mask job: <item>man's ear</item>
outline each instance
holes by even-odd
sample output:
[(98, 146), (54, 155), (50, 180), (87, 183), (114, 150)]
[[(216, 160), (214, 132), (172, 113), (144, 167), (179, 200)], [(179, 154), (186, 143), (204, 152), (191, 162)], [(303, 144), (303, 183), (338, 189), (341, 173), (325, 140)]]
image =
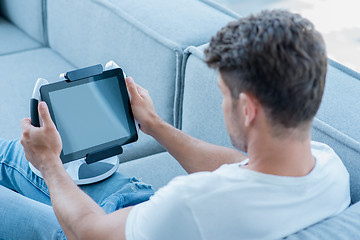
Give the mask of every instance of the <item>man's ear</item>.
[(249, 127), (255, 119), (258, 113), (258, 108), (257, 103), (255, 98), (249, 94), (243, 92), (239, 94), (239, 104), (238, 105), (242, 114), (244, 118), (244, 123), (245, 127)]

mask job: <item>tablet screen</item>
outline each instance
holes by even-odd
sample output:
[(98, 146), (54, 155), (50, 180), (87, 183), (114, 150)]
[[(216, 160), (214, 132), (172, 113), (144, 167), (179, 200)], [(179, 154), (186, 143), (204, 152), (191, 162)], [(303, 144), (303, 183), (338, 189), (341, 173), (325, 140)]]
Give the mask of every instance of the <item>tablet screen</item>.
[(50, 112), (60, 134), (63, 145), (63, 150), (61, 156), (64, 163), (70, 161), (83, 157), (88, 153), (98, 151), (116, 145), (121, 145), (126, 144), (129, 140), (134, 139), (134, 133), (136, 135), (135, 125), (132, 116), (125, 84), (122, 77), (119, 81), (119, 76), (113, 76), (113, 74), (104, 74), (100, 77), (93, 77), (69, 83), (61, 82), (44, 86), (41, 90), (43, 99), (48, 103)]
[(63, 142), (63, 151), (65, 155), (71, 153), (75, 152), (107, 142), (116, 140), (121, 136), (125, 137), (130, 135), (130, 132), (125, 112), (117, 77), (113, 77), (85, 84), (48, 93), (53, 106), (53, 112), (56, 119), (57, 126)]

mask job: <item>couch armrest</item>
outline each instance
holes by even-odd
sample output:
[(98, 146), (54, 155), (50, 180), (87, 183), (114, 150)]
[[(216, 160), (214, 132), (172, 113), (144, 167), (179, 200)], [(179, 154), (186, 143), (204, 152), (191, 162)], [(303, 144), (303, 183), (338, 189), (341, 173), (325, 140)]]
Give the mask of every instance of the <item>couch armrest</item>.
[[(291, 240), (340, 240), (350, 240), (359, 239), (360, 233), (360, 202), (351, 206), (340, 214), (334, 217), (325, 220), (319, 223), (313, 225), (299, 232), (289, 236), (284, 239)], [(295, 217), (292, 221), (296, 221)]]

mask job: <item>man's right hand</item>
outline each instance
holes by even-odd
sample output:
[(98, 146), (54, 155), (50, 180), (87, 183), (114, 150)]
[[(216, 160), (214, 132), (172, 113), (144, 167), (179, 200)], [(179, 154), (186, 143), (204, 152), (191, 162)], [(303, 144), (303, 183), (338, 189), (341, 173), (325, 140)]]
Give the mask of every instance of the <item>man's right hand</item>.
[(160, 117), (157, 114), (152, 100), (147, 90), (136, 84), (131, 77), (127, 77), (125, 81), (131, 100), (130, 99), (132, 111), (136, 120), (137, 120), (140, 126), (141, 131), (147, 134), (151, 135), (152, 127), (154, 125), (158, 122), (162, 121)]

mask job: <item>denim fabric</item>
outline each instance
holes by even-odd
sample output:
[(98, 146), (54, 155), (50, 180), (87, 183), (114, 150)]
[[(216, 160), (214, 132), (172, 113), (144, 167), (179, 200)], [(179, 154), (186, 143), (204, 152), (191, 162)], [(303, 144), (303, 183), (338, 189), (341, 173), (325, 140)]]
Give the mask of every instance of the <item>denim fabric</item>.
[(40, 240), (55, 239), (66, 239), (58, 222), (51, 206), (33, 200), (17, 193), (0, 185), (0, 214), (1, 218), (0, 231), (0, 239), (6, 240), (13, 239), (36, 239)]
[(148, 200), (153, 193), (150, 185), (141, 182), (134, 177), (129, 179), (129, 183), (124, 185), (123, 187), (105, 199), (100, 205), (103, 209), (108, 214), (117, 210), (123, 208), (135, 205)]
[[(0, 214), (2, 221), (0, 228), (0, 239), (66, 239), (58, 222), (52, 208), (48, 190), (44, 180), (33, 173), (29, 167), (28, 162), (25, 158), (22, 146), (18, 140), (11, 141), (0, 139), (0, 186)], [(85, 192), (104, 209), (105, 213), (110, 213), (119, 209), (137, 204), (146, 201), (154, 193), (150, 185), (143, 183), (134, 178), (129, 178), (119, 173), (115, 173), (114, 175), (107, 179), (98, 183), (81, 186), (81, 189)]]

